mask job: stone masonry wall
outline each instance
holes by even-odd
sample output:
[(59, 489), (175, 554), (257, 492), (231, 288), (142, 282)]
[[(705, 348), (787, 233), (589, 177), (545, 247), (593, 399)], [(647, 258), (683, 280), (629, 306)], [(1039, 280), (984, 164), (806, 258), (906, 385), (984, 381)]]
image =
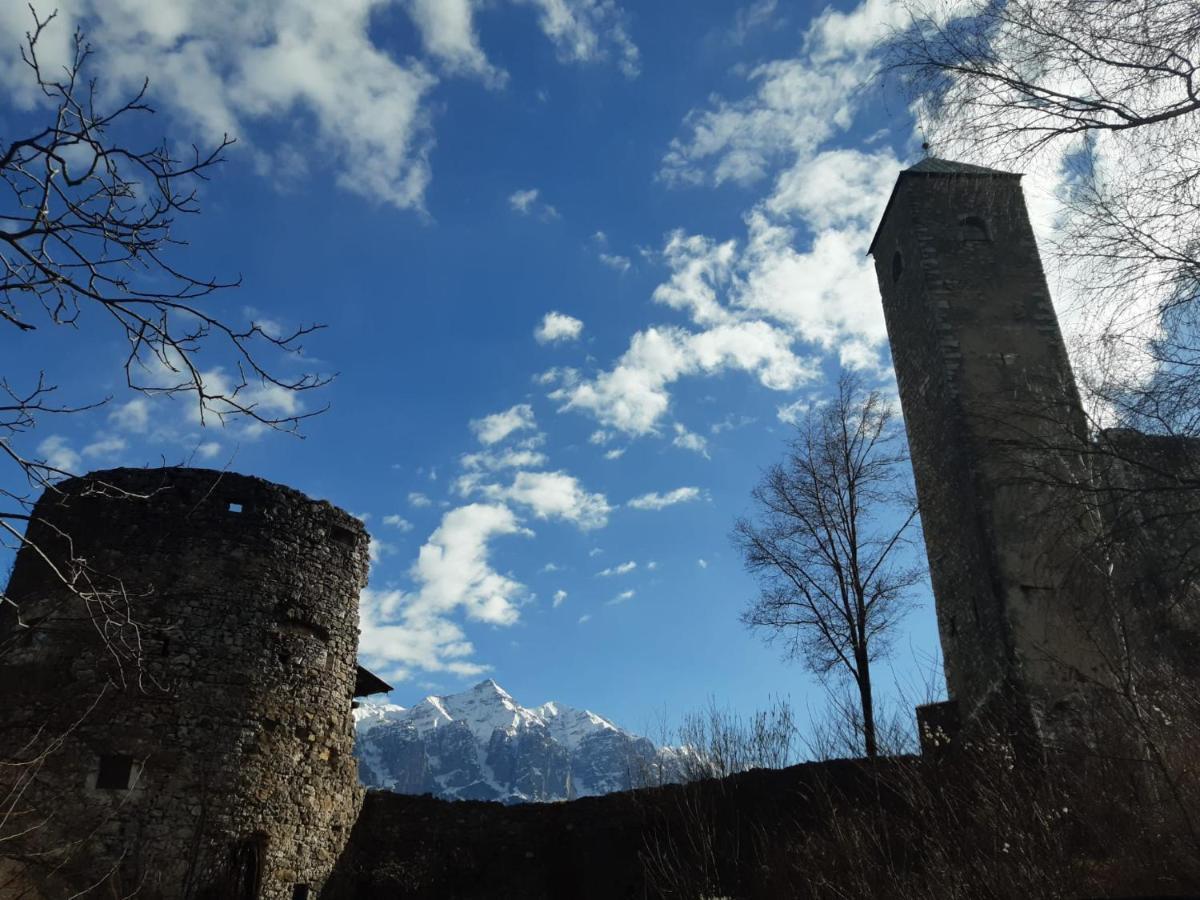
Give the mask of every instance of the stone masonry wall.
[(1023, 696), (1035, 718), (1071, 694), (1078, 675), (1097, 673), (1096, 641), (1104, 626), (1093, 622), (1088, 586), (1077, 571), (1091, 528), (1089, 512), (1072, 486), (1088, 479), (1084, 458), (1086, 427), (1063, 342), (1049, 296), (1017, 176), (1002, 174), (926, 174), (902, 173), (873, 247), (920, 501), (950, 693), (969, 720), (997, 697)]
[[(0, 796), (17, 798), (0, 831), (1, 872), (18, 872), (30, 896), (65, 896), (82, 886), (103, 883), (103, 893), (155, 898), (260, 896), (269, 900), (315, 897), (341, 850), (362, 802), (352, 750), (351, 698), (356, 673), (357, 597), (366, 577), (368, 540), (359, 521), (330, 505), (256, 478), (198, 469), (117, 469), (63, 482), (38, 502), (8, 588), (20, 618), (9, 607), (0, 624), (0, 749), (9, 765), (0, 770)], [(0, 896), (20, 896), (15, 881), (0, 885)], [(58, 566), (60, 578), (32, 547)], [(63, 585), (71, 579), (82, 596)]]

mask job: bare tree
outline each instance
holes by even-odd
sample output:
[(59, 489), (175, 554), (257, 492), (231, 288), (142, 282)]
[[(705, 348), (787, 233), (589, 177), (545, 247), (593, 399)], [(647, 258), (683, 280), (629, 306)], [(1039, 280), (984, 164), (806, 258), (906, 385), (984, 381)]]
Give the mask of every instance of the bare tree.
[(800, 423), (786, 460), (769, 468), (753, 492), (757, 515), (737, 521), (733, 536), (749, 571), (759, 577), (761, 593), (742, 614), (743, 623), (764, 632), (768, 641), (782, 639), (787, 656), (802, 658), (818, 676), (848, 675), (856, 686), (862, 714), (862, 747), (869, 758), (878, 753), (870, 664), (887, 654), (893, 630), (905, 610), (912, 588), (922, 580), (921, 570), (903, 552), (918, 512), (905, 487), (907, 454), (895, 424), (893, 406), (877, 391), (865, 389), (857, 377), (843, 374), (832, 398), (825, 404), (814, 406)]
[(1004, 3), (903, 0), (911, 20), (892, 34), (883, 46), (885, 69), (911, 99), (936, 155), (961, 155), (993, 165), (1051, 170), (1060, 184), (1061, 217), (1052, 248), (1064, 285), (1073, 287), (1087, 332), (1076, 350), (1089, 389), (1106, 416), (1142, 426), (1151, 421), (1173, 433), (1200, 433), (1195, 301), (1200, 294), (1200, 94), (1195, 74), (1200, 63), (1200, 8), (1191, 0), (1010, 0)]
[[(12, 116), (7, 123), (34, 121), (25, 134), (0, 140), (0, 330), (7, 330), (9, 343), (30, 338), (42, 328), (68, 328), (87, 340), (124, 339), (124, 376), (130, 390), (145, 395), (185, 395), (198, 405), (201, 421), (241, 417), (274, 429), (295, 430), (300, 420), (315, 413), (278, 399), (322, 386), (329, 378), (318, 374), (279, 375), (264, 358), (275, 351), (299, 353), (302, 339), (321, 326), (308, 324), (284, 335), (256, 323), (240, 324), (214, 305), (215, 295), (239, 282), (187, 273), (175, 259), (185, 242), (176, 234), (176, 219), (199, 213), (198, 188), (220, 164), (232, 140), (227, 135), (213, 149), (178, 152), (167, 140), (138, 148), (138, 120), (154, 113), (147, 99), (148, 81), (129, 99), (108, 107), (90, 69), (93, 51), (81, 32), (75, 32), (71, 55), (61, 67), (44, 62), (38, 51), (56, 15), (41, 16), (30, 6), (33, 23), (20, 52), (39, 101), (31, 115)], [(24, 527), (37, 495), (71, 472), (21, 445), (44, 417), (68, 415), (99, 406), (112, 398), (101, 396), (59, 401), (57, 381), (46, 371), (18, 371), (0, 364), (0, 455), (9, 465), (0, 482), (0, 545), (26, 546)], [(99, 591), (82, 560), (44, 558), (96, 617), (125, 619), (119, 591)], [(223, 371), (199, 363), (200, 352), (225, 356)], [(0, 593), (0, 607), (15, 603)]]

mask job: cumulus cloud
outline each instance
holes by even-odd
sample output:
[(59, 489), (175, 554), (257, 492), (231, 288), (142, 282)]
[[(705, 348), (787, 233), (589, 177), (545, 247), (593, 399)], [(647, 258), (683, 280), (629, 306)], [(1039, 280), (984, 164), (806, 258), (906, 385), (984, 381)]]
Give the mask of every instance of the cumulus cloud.
[(633, 335), (629, 347), (611, 370), (572, 386), (560, 387), (549, 395), (562, 403), (562, 408), (589, 411), (601, 423), (632, 435), (652, 434), (670, 406), (670, 385), (684, 376), (717, 373), (731, 369), (754, 373), (765, 387), (782, 390), (793, 389), (816, 375), (815, 369), (792, 352), (790, 335), (763, 320), (728, 323), (698, 333), (672, 326), (653, 326)]
[(567, 599), (568, 594), (565, 590), (559, 589), (555, 591), (553, 598), (553, 607), (558, 608)]
[(424, 494), (420, 492), (410, 492), (407, 496), (407, 500), (410, 506), (417, 508), (425, 508), (432, 505), (432, 501)]
[(107, 435), (97, 437), (97, 439), (83, 447), (82, 455), (89, 458), (104, 457), (114, 457), (126, 450), (128, 445), (125, 439), (118, 436)]
[(432, 139), (423, 102), (437, 81), (419, 60), (396, 60), (373, 41), (369, 26), (379, 2), (334, 5), (314, 0), (297, 0), (261, 5), (231, 0), (180, 0), (176, 2), (76, 0), (63, 6), (56, 28), (68, 32), (77, 24), (84, 26), (98, 52), (97, 63), (109, 89), (122, 92), (137, 91), (146, 75), (152, 78), (153, 97), (202, 135), (239, 134), (266, 160), (280, 149), (257, 144), (262, 124), (295, 118), (307, 119), (323, 159), (333, 160), (339, 185), (355, 193), (403, 208), (420, 208), (430, 175), (428, 157)]
[[(748, 93), (736, 100), (717, 96), (685, 117), (682, 134), (670, 143), (659, 176), (675, 185), (769, 182), (768, 192), (744, 214), (745, 237), (721, 239), (677, 230), (668, 233), (658, 257), (669, 273), (653, 292), (654, 302), (687, 315), (693, 327), (651, 326), (632, 335), (628, 349), (610, 368), (573, 384), (559, 384), (551, 395), (565, 408), (589, 412), (602, 424), (631, 435), (655, 434), (670, 410), (672, 385), (681, 378), (735, 371), (751, 373), (768, 389), (791, 390), (819, 376), (821, 359), (832, 356), (846, 368), (879, 369), (886, 337), (873, 271), (864, 252), (901, 162), (888, 150), (829, 149), (824, 145), (853, 124), (859, 87), (877, 66), (869, 50), (898, 15), (888, 3), (867, 0), (849, 14), (827, 10), (809, 27), (799, 56), (757, 65), (746, 74)], [(703, 439), (675, 426), (671, 440), (685, 448), (705, 453)], [(746, 24), (769, 14), (770, 2), (746, 10)]]
[(673, 445), (699, 454), (709, 459), (707, 438), (690, 431), (680, 423), (675, 423), (673, 427), (676, 435), (672, 441)]
[(584, 323), (580, 319), (555, 311), (551, 311), (545, 315), (534, 332), (535, 339), (541, 344), (577, 340), (581, 335)]
[(470, 421), (470, 427), (480, 442), (486, 445), (490, 445), (500, 442), (516, 431), (536, 429), (536, 423), (532, 407), (528, 404), (517, 404), (504, 411)]
[(539, 10), (538, 21), (543, 31), (555, 46), (560, 60), (574, 62), (589, 63), (614, 58), (624, 74), (630, 78), (637, 77), (640, 69), (640, 53), (627, 33), (624, 12), (611, 0), (516, 0)]
[(39, 443), (37, 450), (40, 457), (48, 465), (53, 468), (65, 472), (74, 473), (79, 472), (82, 460), (80, 456), (70, 445), (67, 439), (60, 435), (50, 435)]
[(699, 499), (701, 493), (699, 488), (691, 486), (685, 486), (670, 491), (664, 494), (656, 492), (651, 492), (631, 499), (626, 505), (633, 509), (646, 510), (659, 510), (674, 505)]
[(414, 669), (474, 675), (486, 668), (468, 659), (475, 650), (452, 617), (460, 613), (468, 620), (496, 626), (512, 626), (519, 618), (519, 603), (526, 590), (522, 584), (490, 567), (490, 542), (505, 536), (530, 533), (520, 526), (513, 512), (503, 505), (474, 503), (449, 510), (421, 549), (409, 573), (414, 583), (413, 591), (364, 591), (360, 604), (361, 628), (360, 651), (369, 664), (403, 676)]
[(602, 570), (597, 573), (597, 577), (609, 577), (619, 575), (627, 574), (633, 571), (638, 567), (636, 561), (629, 561), (624, 563)]
[[(421, 34), (424, 58), (392, 54), (374, 32), (375, 18), (393, 0), (360, 0), (350, 3), (304, 0), (250, 3), (245, 0), (66, 0), (56, 4), (60, 16), (39, 42), (39, 55), (51, 72), (69, 58), (71, 35), (77, 26), (85, 29), (94, 47), (101, 90), (117, 95), (133, 93), (150, 76), (153, 101), (203, 141), (224, 133), (238, 136), (261, 172), (278, 181), (282, 172), (304, 173), (311, 163), (332, 166), (338, 185), (369, 200), (419, 211), (432, 176), (430, 158), (434, 142), (429, 105), (438, 75), (477, 77), (493, 88), (504, 85), (507, 73), (491, 64), (481, 48), (473, 16), (478, 0), (400, 0)], [(628, 75), (637, 74), (638, 52), (626, 30), (624, 13), (613, 0), (514, 0), (514, 5), (534, 6), (538, 24), (565, 63), (613, 61)], [(0, 84), (18, 107), (27, 108), (41, 101), (16, 53), (16, 40), (0, 54)], [(18, 36), (33, 25), (24, 3), (0, 3), (0, 34)], [(302, 121), (305, 142), (271, 141), (271, 125)]]
[(606, 526), (611, 508), (604, 494), (586, 491), (577, 478), (562, 471), (546, 472), (518, 471), (510, 485), (503, 486), (496, 484), (479, 485), (477, 490), (490, 500), (511, 502), (527, 507), (538, 519), (556, 519), (569, 522), (583, 530), (590, 530)]
[(636, 593), (634, 589), (628, 589), (617, 594), (612, 600), (608, 601), (608, 605), (617, 605), (625, 602), (633, 598)]
[(473, 4), (468, 0), (407, 0), (406, 7), (421, 33), (422, 41), (427, 52), (436, 58), (447, 72), (472, 74), (479, 77), (491, 87), (502, 87), (507, 81), (507, 73), (493, 66), (488, 60), (480, 47), (473, 19)]
[(113, 409), (109, 415), (110, 421), (118, 427), (131, 432), (142, 433), (147, 430), (149, 423), (149, 400), (145, 397), (135, 397)]
[(413, 529), (413, 524), (398, 514), (388, 514), (383, 517), (382, 522), (383, 524), (397, 529), (402, 532), (407, 532)]

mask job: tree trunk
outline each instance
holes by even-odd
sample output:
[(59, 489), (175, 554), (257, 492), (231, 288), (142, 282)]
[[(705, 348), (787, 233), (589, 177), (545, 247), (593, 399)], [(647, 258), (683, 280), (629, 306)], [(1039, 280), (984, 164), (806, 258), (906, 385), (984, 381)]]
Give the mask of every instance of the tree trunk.
[(874, 717), (872, 691), (870, 676), (869, 663), (863, 654), (858, 661), (858, 669), (859, 675), (857, 680), (860, 696), (860, 701), (863, 720), (863, 730), (865, 755), (869, 758), (875, 758), (878, 754), (877, 741)]

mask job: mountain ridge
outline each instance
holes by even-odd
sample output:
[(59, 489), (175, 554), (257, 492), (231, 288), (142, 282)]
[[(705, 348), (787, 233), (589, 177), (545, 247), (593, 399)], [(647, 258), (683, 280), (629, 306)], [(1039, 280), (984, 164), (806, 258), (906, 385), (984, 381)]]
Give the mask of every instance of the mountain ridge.
[(446, 799), (494, 800), (506, 803), (549, 802), (599, 795), (651, 783), (677, 780), (680, 764), (678, 750), (660, 747), (593, 712), (550, 700), (536, 707), (524, 707), (490, 677), (466, 690), (445, 696), (429, 695), (410, 707), (387, 704), (365, 704), (355, 710), (356, 732), (355, 754), (359, 761), (360, 779), (365, 786), (409, 794), (429, 793)]

